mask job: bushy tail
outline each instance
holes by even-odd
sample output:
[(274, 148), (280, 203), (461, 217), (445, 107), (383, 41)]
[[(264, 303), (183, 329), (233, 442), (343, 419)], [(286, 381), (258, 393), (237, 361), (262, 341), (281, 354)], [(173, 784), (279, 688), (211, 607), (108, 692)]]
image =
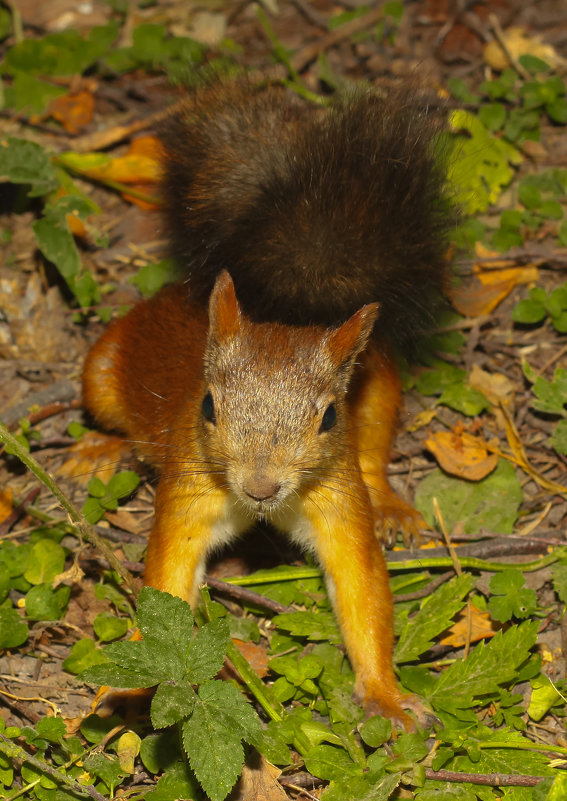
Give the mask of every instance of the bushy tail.
[(164, 133), (165, 159), (164, 196), (174, 250), (187, 273), (192, 292), (208, 296), (219, 271), (226, 268), (232, 275), (243, 309), (257, 320), (275, 320), (291, 324), (335, 324), (343, 321), (364, 303), (378, 301), (381, 306), (376, 332), (400, 342), (417, 338), (429, 324), (446, 277), (446, 235), (454, 220), (446, 192), (440, 114), (429, 112), (407, 89), (383, 98), (369, 91), (358, 91), (322, 110), (308, 107), (277, 86), (255, 91), (245, 82), (211, 85), (189, 97), (185, 108)]

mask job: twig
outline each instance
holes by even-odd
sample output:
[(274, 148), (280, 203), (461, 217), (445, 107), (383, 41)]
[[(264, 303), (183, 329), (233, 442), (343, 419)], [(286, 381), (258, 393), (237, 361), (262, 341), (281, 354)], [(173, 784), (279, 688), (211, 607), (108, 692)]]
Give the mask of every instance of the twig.
[(215, 591), (227, 596), (236, 600), (245, 602), (268, 610), (278, 614), (286, 613), (294, 611), (291, 607), (284, 605), (265, 596), (245, 588), (207, 575), (205, 579), (207, 585)]
[(347, 22), (328, 34), (320, 37), (313, 43), (299, 50), (291, 57), (290, 62), (292, 69), (299, 73), (312, 61), (316, 59), (320, 53), (334, 46), (350, 36), (375, 24), (383, 17), (383, 9), (381, 5), (371, 10), (365, 15)]
[(42, 772), (47, 774), (52, 777), (55, 781), (66, 785), (76, 792), (82, 795), (86, 794), (96, 801), (108, 801), (91, 785), (81, 785), (73, 778), (57, 770), (48, 764), (30, 754), (0, 732), (0, 740), (5, 746), (1, 749), (8, 757), (19, 759), (30, 764)]
[(443, 770), (435, 771), (426, 767), (425, 772), (426, 778), (439, 781), (456, 782), (466, 782), (474, 784), (496, 787), (511, 786), (521, 786), (528, 787), (535, 786), (544, 780), (547, 777), (539, 776), (500, 774), (462, 773), (454, 771)]

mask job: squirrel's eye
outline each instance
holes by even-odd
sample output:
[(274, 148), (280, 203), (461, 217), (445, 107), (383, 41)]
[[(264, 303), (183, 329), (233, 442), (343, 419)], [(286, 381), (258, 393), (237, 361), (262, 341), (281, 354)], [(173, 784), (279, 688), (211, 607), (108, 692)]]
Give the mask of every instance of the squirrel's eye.
[(319, 432), (324, 432), (329, 430), (336, 424), (337, 418), (337, 414), (335, 404), (333, 403), (328, 406), (323, 416), (320, 427)]
[(202, 408), (202, 412), (205, 419), (212, 423), (216, 422), (215, 408), (213, 398), (210, 391), (203, 397)]

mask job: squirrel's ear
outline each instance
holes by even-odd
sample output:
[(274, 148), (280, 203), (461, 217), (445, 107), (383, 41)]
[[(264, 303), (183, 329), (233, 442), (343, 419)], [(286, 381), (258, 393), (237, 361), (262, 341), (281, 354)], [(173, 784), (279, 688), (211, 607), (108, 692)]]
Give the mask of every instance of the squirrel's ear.
[(330, 332), (328, 339), (328, 347), (337, 367), (346, 364), (351, 363), (365, 346), (372, 331), (373, 326), (378, 314), (380, 303), (372, 303), (364, 306), (355, 313), (340, 327)]
[(209, 334), (219, 343), (234, 336), (240, 330), (241, 320), (241, 314), (235, 291), (234, 284), (231, 277), (227, 271), (223, 270), (217, 278), (209, 302)]

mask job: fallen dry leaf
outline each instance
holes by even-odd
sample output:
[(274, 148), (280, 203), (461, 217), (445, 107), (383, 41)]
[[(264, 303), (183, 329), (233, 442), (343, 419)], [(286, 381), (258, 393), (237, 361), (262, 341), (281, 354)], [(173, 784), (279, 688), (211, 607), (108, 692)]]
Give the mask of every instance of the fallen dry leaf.
[(48, 115), (60, 122), (68, 133), (72, 135), (76, 135), (91, 122), (95, 105), (93, 93), (83, 90), (75, 93), (71, 93), (57, 97), (49, 104)]
[(13, 493), (11, 489), (5, 490), (0, 490), (0, 524), (9, 517), (12, 512), (13, 508)]
[(270, 763), (254, 749), (249, 755), (244, 765), (241, 777), (228, 797), (227, 801), (267, 801), (287, 801), (288, 797), (277, 780), (281, 773), (279, 769)]
[(438, 432), (429, 436), (425, 443), (426, 447), (432, 452), (442, 469), (451, 474), (473, 481), (478, 481), (485, 477), (494, 470), (498, 462), (498, 455), (489, 453), (486, 443), (482, 438), (463, 432), (453, 430), (452, 432)]
[(470, 625), (468, 614), (466, 609), (461, 612), (452, 626), (448, 629), (448, 633), (440, 642), (445, 645), (455, 648), (463, 647), (467, 642), (471, 643), (482, 639), (491, 637), (495, 635), (497, 631), (488, 613), (480, 610), (472, 604), (471, 606)]

